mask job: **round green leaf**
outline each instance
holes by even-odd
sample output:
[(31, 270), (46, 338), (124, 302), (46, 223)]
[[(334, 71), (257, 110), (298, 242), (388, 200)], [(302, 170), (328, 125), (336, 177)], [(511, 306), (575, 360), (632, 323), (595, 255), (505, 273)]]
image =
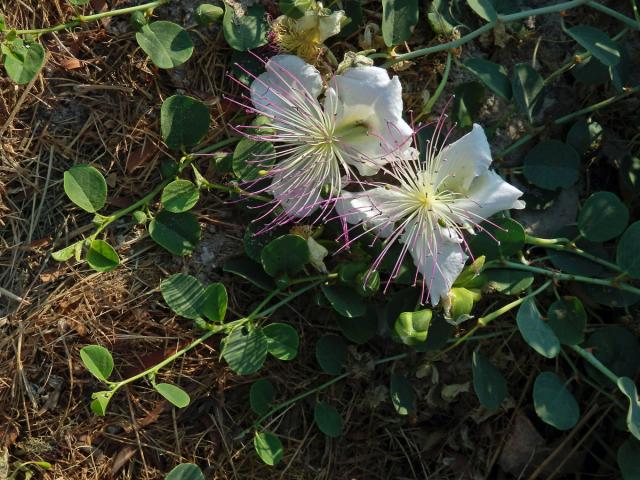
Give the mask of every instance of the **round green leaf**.
[(571, 73), (577, 81), (587, 85), (597, 85), (605, 83), (610, 80), (610, 72), (608, 67), (594, 57), (590, 57), (585, 61), (581, 62), (571, 69)]
[(394, 331), (402, 343), (412, 346), (426, 341), (432, 318), (432, 312), (429, 308), (412, 312), (402, 312), (397, 318), (394, 325)]
[(313, 7), (316, 4), (311, 0), (279, 0), (278, 5), (282, 14), (295, 19), (298, 19), (304, 16), (305, 12)]
[(635, 480), (640, 479), (640, 441), (631, 437), (630, 437), (619, 447), (617, 454), (617, 460), (622, 476), (622, 480)]
[[(621, 290), (619, 288), (599, 285), (586, 284), (582, 286), (582, 288), (589, 299), (595, 303), (611, 307), (620, 308), (625, 308), (637, 304), (640, 300), (640, 295), (634, 293)], [(615, 281), (615, 278), (610, 278), (611, 281)]]
[[(552, 264), (558, 269), (566, 273), (595, 277), (600, 277), (607, 274), (608, 271), (606, 267), (589, 259), (573, 253), (571, 249), (558, 250), (552, 249), (547, 249), (546, 252)], [(576, 243), (576, 246), (589, 253), (604, 260), (610, 260), (609, 252), (599, 243), (590, 242), (583, 238), (579, 238)], [(578, 228), (574, 226), (567, 226), (560, 229), (555, 236), (571, 239), (576, 237), (580, 234)]]
[(475, 257), (484, 255), (487, 261), (500, 259), (502, 257), (506, 258), (517, 253), (523, 248), (525, 241), (525, 232), (523, 227), (515, 220), (508, 218), (502, 218), (489, 222), (485, 222), (481, 225), (483, 229), (469, 239), (469, 246)]
[(512, 94), (512, 90), (511, 83), (507, 75), (507, 70), (502, 66), (487, 60), (480, 58), (470, 58), (463, 63), (463, 66), (472, 73), (487, 87), (495, 93), (505, 99), (510, 101)]
[(555, 374), (551, 372), (542, 372), (537, 377), (534, 383), (533, 394), (534, 406), (536, 413), (543, 421), (559, 430), (569, 430), (576, 424), (580, 416), (580, 411), (579, 406), (574, 397), (565, 386), (563, 381)]
[(629, 218), (629, 212), (627, 208), (618, 197), (614, 193), (602, 191), (594, 193), (588, 197), (580, 211), (578, 222), (580, 233), (588, 240), (594, 242), (601, 242), (613, 239), (620, 235), (627, 226)]
[(626, 424), (629, 431), (637, 440), (640, 440), (640, 402), (636, 385), (632, 379), (628, 377), (618, 377), (617, 385), (619, 389), (629, 400), (629, 406), (626, 420)]
[(199, 190), (197, 186), (189, 180), (181, 179), (177, 179), (166, 186), (162, 193), (161, 200), (165, 209), (170, 212), (175, 213), (181, 213), (190, 210), (197, 202), (199, 198)]
[(512, 93), (516, 105), (531, 123), (534, 117), (539, 112), (542, 106), (544, 83), (543, 79), (535, 69), (528, 64), (522, 63), (515, 65), (512, 81)]
[(64, 190), (66, 194), (72, 202), (87, 212), (94, 213), (101, 209), (105, 205), (107, 196), (107, 186), (106, 181), (102, 174), (94, 167), (87, 165), (75, 165), (64, 173)]
[(416, 411), (416, 400), (415, 393), (408, 379), (403, 375), (395, 374), (391, 374), (390, 383), (390, 394), (393, 406), (399, 415), (408, 415)]
[(261, 255), (262, 264), (264, 269), (270, 276), (275, 277), (283, 275), (293, 275), (301, 271), (310, 260), (310, 252), (306, 240), (298, 235), (287, 234), (275, 239), (263, 248)]
[(166, 303), (176, 314), (186, 318), (195, 320), (201, 318), (207, 298), (205, 289), (199, 280), (190, 275), (180, 274), (175, 274), (161, 282), (160, 287), (161, 293)]
[(176, 214), (163, 210), (149, 223), (149, 232), (152, 239), (161, 246), (174, 255), (183, 256), (192, 253), (196, 246), (200, 238), (201, 231), (197, 218), (189, 212)]
[(336, 335), (328, 334), (321, 337), (317, 342), (315, 352), (316, 358), (320, 366), (324, 372), (334, 375), (341, 374), (347, 359), (347, 345), (343, 338)]
[(481, 404), (486, 408), (490, 410), (497, 409), (507, 396), (507, 388), (506, 381), (500, 371), (487, 360), (479, 351), (473, 352), (472, 363), (472, 370), (474, 390)]
[(113, 247), (105, 241), (96, 239), (92, 241), (86, 256), (87, 263), (96, 271), (100, 272), (104, 272), (112, 270), (120, 264), (119, 256)]
[(275, 148), (270, 142), (257, 142), (244, 137), (236, 146), (233, 155), (232, 166), (234, 174), (239, 180), (246, 181), (256, 180), (261, 177), (260, 172), (271, 164), (274, 160)]
[(201, 141), (206, 134), (210, 126), (211, 120), (210, 114), (208, 108), (203, 103), (196, 99), (185, 95), (174, 95), (163, 102), (161, 109), (161, 131), (163, 139), (169, 148), (176, 150), (180, 150), (187, 149), (196, 145)]
[(273, 386), (269, 380), (265, 378), (258, 380), (251, 385), (250, 392), (250, 407), (257, 415), (263, 415), (267, 413), (274, 398), (274, 390)]
[(571, 186), (578, 180), (581, 164), (579, 155), (574, 148), (558, 140), (546, 140), (538, 144), (528, 152), (524, 159), (524, 167), (523, 172), (525, 177), (532, 183), (541, 188), (549, 190), (554, 190), (558, 188), (567, 188)]
[(228, 304), (228, 297), (226, 289), (222, 283), (215, 283), (208, 286), (204, 291), (204, 297), (201, 309), (204, 316), (209, 320), (218, 323), (223, 323), (226, 313)]
[(484, 98), (485, 90), (482, 84), (475, 81), (462, 83), (456, 86), (454, 90), (454, 99), (452, 107), (452, 112), (453, 120), (462, 128), (468, 128), (472, 126), (480, 111), (484, 102)]
[(487, 277), (488, 287), (500, 293), (508, 295), (516, 295), (531, 286), (534, 280), (534, 276), (529, 272), (518, 270), (505, 268), (495, 269), (491, 268), (482, 273)]
[(602, 138), (603, 131), (602, 126), (598, 123), (593, 121), (589, 122), (583, 118), (580, 118), (573, 124), (566, 137), (566, 143), (573, 147), (579, 154), (583, 155), (589, 151), (597, 147)]
[(345, 286), (337, 285), (329, 285), (331, 286), (322, 285), (321, 289), (325, 297), (337, 313), (348, 318), (354, 318), (363, 316), (366, 312), (366, 303), (353, 289)]
[(90, 404), (90, 408), (93, 413), (99, 416), (105, 416), (109, 403), (114, 393), (111, 389), (107, 391), (103, 391), (95, 392), (91, 395), (92, 400)]
[(266, 358), (268, 350), (268, 343), (267, 338), (261, 330), (253, 330), (246, 333), (243, 328), (237, 328), (230, 333), (224, 341), (224, 345), (222, 351), (222, 356), (227, 362), (232, 370), (239, 375), (247, 375), (257, 372), (262, 366)]
[(220, 7), (215, 5), (209, 4), (200, 4), (196, 10), (195, 18), (198, 24), (202, 26), (207, 26), (212, 24), (221, 20), (224, 14), (224, 10)]
[(365, 315), (357, 318), (349, 318), (342, 316), (337, 316), (337, 324), (342, 334), (349, 340), (358, 344), (363, 344), (367, 342), (375, 336), (378, 330), (378, 319), (375, 311), (368, 309)]
[(20, 85), (29, 83), (38, 73), (44, 64), (46, 55), (45, 50), (40, 43), (25, 43), (22, 39), (18, 38), (10, 42), (6, 42), (2, 43), (3, 62), (8, 75), (15, 83)]
[(108, 349), (98, 345), (90, 345), (82, 348), (80, 352), (80, 357), (84, 365), (90, 373), (105, 383), (113, 371), (114, 365), (113, 359)]
[(627, 274), (636, 279), (640, 279), (640, 255), (638, 255), (638, 245), (640, 245), (640, 220), (630, 225), (628, 229), (623, 234), (618, 244), (616, 254), (616, 262)]
[[(586, 342), (586, 346), (593, 354), (597, 359), (618, 376), (624, 376), (633, 378), (640, 370), (640, 344), (634, 334), (622, 326), (614, 325), (608, 325), (598, 329), (590, 335)], [(585, 363), (585, 367), (588, 373), (602, 384), (608, 385), (608, 379), (589, 363)]]
[(177, 466), (170, 471), (165, 480), (205, 480), (204, 475), (199, 467), (195, 464), (185, 463)]
[(596, 58), (606, 66), (612, 66), (619, 63), (621, 55), (617, 45), (609, 38), (607, 34), (593, 27), (584, 25), (579, 25), (566, 30), (566, 31), (572, 38), (588, 51)]
[(254, 438), (254, 447), (256, 452), (263, 462), (268, 465), (273, 466), (280, 462), (283, 456), (283, 447), (279, 438), (275, 435), (268, 432), (256, 432)]
[(162, 395), (168, 401), (175, 406), (179, 408), (184, 408), (189, 405), (190, 401), (190, 397), (184, 390), (177, 386), (171, 384), (165, 383), (160, 383), (155, 385), (156, 391)]
[(575, 297), (565, 297), (554, 302), (549, 308), (547, 313), (549, 325), (552, 329), (561, 343), (567, 345), (576, 345), (584, 342), (584, 331), (586, 327), (587, 316), (581, 301)]
[(150, 58), (157, 67), (164, 69), (168, 69), (176, 67), (187, 61), (193, 54), (194, 46), (189, 33), (180, 26), (172, 22), (166, 21), (158, 21), (142, 26), (136, 34), (136, 39), (141, 48)]
[(560, 342), (552, 329), (547, 323), (543, 321), (533, 299), (527, 299), (520, 305), (516, 318), (517, 326), (525, 342), (541, 355), (547, 358), (554, 358), (560, 353)]
[(326, 435), (331, 438), (335, 438), (341, 435), (343, 426), (342, 418), (335, 408), (323, 402), (319, 402), (315, 404), (314, 415), (314, 420), (319, 429)]
[(419, 4), (418, 0), (382, 0), (382, 5), (383, 9), (382, 16), (382, 33), (385, 44), (389, 47), (401, 44), (410, 38), (417, 23), (419, 18)]
[(244, 256), (228, 259), (225, 263), (223, 269), (224, 271), (238, 276), (252, 283), (261, 289), (269, 292), (276, 288), (274, 280), (264, 272), (264, 270), (260, 264)]
[(497, 20), (497, 13), (495, 9), (491, 0), (467, 0), (467, 3), (471, 9), (483, 19), (489, 22)]
[(414, 345), (415, 350), (421, 352), (434, 352), (443, 348), (452, 336), (455, 327), (445, 319), (443, 314), (434, 316), (430, 324), (427, 337), (424, 342)]
[(275, 357), (281, 360), (292, 360), (297, 356), (299, 344), (299, 337), (297, 332), (291, 325), (280, 323), (273, 323), (264, 327), (262, 331), (266, 337), (268, 345), (268, 351)]
[(60, 250), (54, 252), (50, 255), (55, 261), (62, 262), (66, 261), (73, 257), (77, 249), (82, 247), (84, 240), (79, 241), (74, 243)]
[(254, 5), (247, 8), (243, 16), (237, 16), (233, 7), (229, 4), (225, 4), (225, 12), (223, 20), (223, 31), (225, 39), (232, 48), (239, 51), (245, 51), (259, 47), (268, 43), (267, 34), (269, 30), (269, 25), (265, 18), (265, 10), (263, 6), (259, 5)]

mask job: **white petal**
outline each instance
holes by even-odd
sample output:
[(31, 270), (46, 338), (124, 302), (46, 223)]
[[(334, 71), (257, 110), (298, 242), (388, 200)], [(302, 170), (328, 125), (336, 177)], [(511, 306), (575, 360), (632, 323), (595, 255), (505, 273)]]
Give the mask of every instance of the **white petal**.
[[(347, 69), (343, 74), (335, 76), (331, 83), (337, 94), (339, 103), (336, 113), (336, 130), (341, 131), (357, 125), (367, 127), (359, 137), (350, 136), (347, 140), (350, 148), (344, 150), (352, 153), (344, 159), (354, 166), (364, 163), (369, 163), (368, 168), (363, 166), (362, 174), (369, 175), (375, 173), (372, 163), (379, 163), (389, 152), (404, 148), (409, 144), (413, 131), (409, 125), (402, 118), (403, 106), (401, 85), (397, 77), (389, 78), (387, 71), (378, 67), (364, 66)], [(369, 162), (363, 161), (362, 157), (369, 158)]]
[(436, 184), (440, 185), (443, 181), (446, 188), (459, 192), (466, 192), (475, 178), (487, 172), (492, 162), (490, 147), (483, 129), (480, 125), (474, 124), (471, 132), (445, 147), (440, 153), (436, 161), (437, 165)]
[(451, 206), (458, 215), (462, 224), (468, 223), (477, 224), (499, 212), (512, 209), (524, 209), (525, 203), (519, 199), (524, 193), (501, 178), (495, 171), (487, 171), (484, 175), (477, 177), (471, 184), (465, 198), (451, 202)]
[(410, 241), (408, 249), (420, 274), (424, 277), (425, 287), (430, 303), (434, 306), (438, 304), (441, 298), (446, 297), (456, 279), (463, 270), (467, 257), (461, 245), (461, 241), (453, 231), (438, 229), (430, 233), (423, 228), (416, 237), (411, 238), (412, 225), (408, 225), (401, 240), (402, 244)]
[(314, 103), (322, 90), (322, 78), (316, 68), (306, 63), (299, 57), (292, 55), (278, 55), (271, 58), (266, 64), (266, 71), (255, 79), (251, 86), (251, 98), (257, 109), (277, 117), (278, 113), (288, 109), (291, 101)]
[(395, 205), (403, 199), (397, 191), (383, 188), (375, 188), (373, 189), (357, 193), (347, 192), (343, 192), (341, 198), (336, 201), (336, 211), (339, 216), (349, 223), (354, 224), (364, 223), (365, 228), (372, 228), (376, 234), (384, 238), (388, 237), (392, 233), (395, 220), (394, 211)]

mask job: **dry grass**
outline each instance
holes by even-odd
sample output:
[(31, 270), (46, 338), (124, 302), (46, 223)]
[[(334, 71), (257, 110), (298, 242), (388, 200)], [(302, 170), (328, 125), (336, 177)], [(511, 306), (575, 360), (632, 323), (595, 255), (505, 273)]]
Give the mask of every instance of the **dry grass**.
[[(92, 219), (73, 208), (64, 196), (61, 181), (64, 170), (76, 163), (93, 163), (106, 174), (110, 187), (109, 208), (123, 207), (157, 184), (159, 160), (171, 156), (158, 137), (158, 116), (160, 101), (178, 90), (198, 97), (209, 105), (214, 121), (207, 144), (228, 136), (234, 112), (221, 98), (232, 89), (226, 77), (229, 53), (217, 30), (198, 35), (197, 57), (177, 71), (157, 71), (137, 49), (131, 33), (115, 34), (126, 29), (125, 19), (44, 37), (50, 55), (45, 72), (25, 88), (0, 78), (0, 452), (5, 448), (12, 462), (42, 460), (53, 463), (51, 471), (37, 473), (45, 479), (160, 479), (177, 463), (188, 460), (206, 467), (208, 479), (313, 479), (340, 480), (485, 478), (495, 465), (514, 425), (530, 414), (529, 387), (538, 369), (507, 322), (504, 336), (490, 346), (501, 353), (494, 360), (510, 375), (511, 407), (486, 418), (469, 392), (469, 349), (452, 352), (433, 365), (419, 355), (404, 363), (374, 370), (366, 366), (371, 357), (354, 352), (350, 363), (364, 372), (319, 394), (337, 407), (345, 419), (345, 433), (338, 441), (327, 440), (313, 425), (311, 398), (292, 406), (269, 426), (283, 437), (287, 454), (284, 463), (275, 469), (263, 466), (253, 453), (250, 438), (233, 440), (254, 418), (248, 408), (250, 378), (234, 376), (220, 360), (217, 339), (201, 346), (162, 375), (184, 387), (194, 400), (186, 410), (174, 410), (142, 381), (119, 393), (105, 418), (94, 417), (88, 409), (90, 394), (100, 387), (79, 363), (78, 349), (93, 342), (107, 346), (114, 354), (119, 375), (130, 376), (159, 361), (194, 335), (191, 323), (175, 318), (162, 303), (156, 287), (167, 274), (182, 270), (210, 280), (223, 279), (230, 292), (232, 313), (245, 313), (260, 297), (243, 283), (220, 273), (221, 259), (236, 251), (243, 231), (232, 208), (211, 193), (201, 202), (198, 211), (213, 260), (199, 251), (191, 260), (177, 261), (152, 246), (141, 230), (121, 223), (107, 233), (126, 261), (124, 266), (109, 274), (96, 274), (73, 262), (58, 264), (50, 260), (51, 250), (81, 237)], [(335, 329), (335, 322), (305, 300), (279, 312), (279, 320), (293, 323), (301, 334), (302, 350), (294, 366), (271, 360), (263, 370), (275, 385), (278, 400), (284, 400), (318, 383), (313, 347), (320, 332)], [(25, 28), (59, 23), (69, 11), (62, 0), (0, 0), (9, 25)], [(414, 417), (397, 417), (386, 399), (389, 369), (424, 372), (417, 384), (421, 409)], [(552, 437), (540, 451), (546, 456), (567, 459), (567, 449), (577, 445), (578, 455), (605, 451), (601, 438), (582, 437), (592, 426), (584, 423), (575, 428), (565, 445)], [(407, 103), (417, 106), (425, 77), (432, 88), (443, 59), (436, 56), (401, 74), (410, 86)], [(590, 418), (604, 418), (609, 404), (587, 388), (581, 397)], [(371, 346), (377, 357), (397, 352), (392, 345), (380, 343)], [(550, 461), (540, 478), (558, 478), (559, 464)], [(606, 463), (598, 467), (602, 479), (611, 469)], [(464, 392), (452, 397), (449, 390), (457, 388)]]

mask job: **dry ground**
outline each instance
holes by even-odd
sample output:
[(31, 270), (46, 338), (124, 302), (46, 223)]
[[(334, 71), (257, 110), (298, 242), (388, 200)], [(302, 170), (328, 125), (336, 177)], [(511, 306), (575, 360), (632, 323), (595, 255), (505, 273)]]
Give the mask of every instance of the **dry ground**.
[[(7, 453), (11, 462), (42, 460), (52, 463), (51, 471), (36, 473), (39, 479), (161, 479), (177, 462), (190, 461), (205, 467), (209, 479), (376, 479), (515, 478), (529, 463), (528, 475), (540, 466), (538, 478), (576, 478), (570, 472), (594, 473), (578, 478), (616, 478), (615, 461), (608, 442), (613, 426), (601, 427), (611, 404), (588, 387), (579, 393), (584, 421), (563, 436), (539, 423), (532, 414), (529, 387), (538, 370), (537, 360), (522, 345), (508, 320), (496, 327), (507, 332), (489, 348), (502, 353), (495, 360), (508, 377), (511, 397), (506, 409), (490, 417), (482, 412), (469, 388), (470, 373), (469, 350), (453, 351), (435, 365), (418, 356), (392, 368), (422, 372), (418, 390), (421, 408), (417, 417), (398, 418), (387, 400), (388, 369), (369, 370), (367, 360), (395, 352), (394, 347), (380, 343), (354, 353), (351, 362), (363, 372), (322, 394), (338, 406), (346, 422), (345, 434), (338, 440), (327, 440), (314, 426), (309, 402), (298, 403), (273, 425), (285, 440), (286, 459), (276, 470), (260, 464), (249, 441), (232, 438), (253, 420), (248, 408), (248, 387), (255, 378), (234, 376), (220, 360), (217, 340), (206, 344), (176, 364), (166, 376), (186, 388), (194, 400), (188, 408), (176, 411), (141, 382), (118, 394), (104, 419), (89, 412), (89, 395), (99, 386), (79, 363), (78, 350), (85, 345), (98, 342), (112, 349), (120, 375), (130, 375), (158, 361), (194, 335), (191, 323), (172, 316), (156, 291), (161, 278), (181, 270), (212, 280), (223, 279), (230, 292), (232, 313), (245, 313), (259, 298), (259, 293), (221, 272), (222, 260), (237, 251), (243, 231), (237, 210), (212, 193), (200, 202), (197, 212), (206, 232), (202, 246), (191, 259), (178, 260), (167, 255), (149, 241), (142, 230), (123, 223), (108, 232), (126, 263), (111, 274), (94, 274), (85, 265), (57, 264), (49, 259), (54, 248), (81, 237), (90, 221), (66, 200), (61, 183), (63, 171), (75, 163), (94, 163), (106, 173), (110, 187), (109, 208), (116, 210), (152, 188), (159, 179), (159, 160), (172, 154), (165, 150), (157, 132), (160, 101), (178, 91), (203, 99), (209, 106), (215, 122), (205, 143), (213, 143), (227, 135), (235, 113), (221, 98), (232, 86), (225, 78), (230, 54), (217, 28), (198, 33), (196, 57), (178, 71), (157, 71), (138, 50), (125, 20), (118, 19), (43, 38), (50, 53), (46, 70), (31, 84), (21, 88), (0, 77), (0, 380), (0, 460)], [(312, 353), (319, 332), (336, 329), (335, 323), (305, 300), (279, 313), (279, 319), (295, 324), (301, 333), (301, 356), (293, 366), (270, 361), (263, 371), (276, 386), (279, 400), (292, 397), (321, 378)], [(0, 0), (0, 7), (10, 25), (22, 28), (60, 23), (69, 12), (63, 0)], [(435, 56), (405, 73), (409, 104), (415, 104), (422, 88), (417, 81), (433, 82), (443, 59)], [(534, 40), (513, 50), (495, 53), (507, 61), (530, 58)], [(562, 111), (571, 87), (560, 85), (553, 107)], [(503, 144), (519, 131), (516, 123), (501, 134)], [(637, 102), (620, 107), (611, 120), (637, 108)], [(559, 63), (561, 51), (541, 60)], [(418, 41), (432, 41), (424, 31)], [(128, 4), (113, 0), (111, 8)], [(106, 2), (94, 0), (96, 9)]]

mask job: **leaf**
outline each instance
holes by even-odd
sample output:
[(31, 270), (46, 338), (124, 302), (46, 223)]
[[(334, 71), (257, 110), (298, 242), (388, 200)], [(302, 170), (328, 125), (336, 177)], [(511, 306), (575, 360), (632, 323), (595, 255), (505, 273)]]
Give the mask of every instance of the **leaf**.
[(547, 358), (554, 358), (560, 353), (560, 342), (551, 327), (543, 321), (539, 312), (533, 299), (527, 299), (520, 305), (516, 318), (517, 326), (525, 342), (541, 355)]
[(551, 372), (542, 372), (537, 377), (534, 384), (533, 393), (534, 407), (537, 414), (541, 420), (559, 430), (569, 430), (575, 426), (580, 417), (580, 408), (574, 397), (565, 386), (563, 381), (555, 374)]
[(471, 58), (462, 63), (465, 68), (475, 75), (485, 86), (504, 99), (510, 100), (512, 96), (512, 88), (511, 83), (507, 75), (507, 70), (502, 66), (487, 60), (480, 58)]
[(190, 401), (190, 397), (186, 391), (179, 387), (171, 384), (165, 383), (159, 383), (154, 386), (157, 392), (161, 395), (168, 401), (175, 406), (179, 408), (184, 408), (189, 405)]
[(196, 22), (201, 26), (208, 26), (219, 21), (223, 18), (224, 13), (224, 9), (216, 5), (208, 4), (200, 4), (196, 10), (195, 14)]
[(616, 238), (624, 231), (627, 226), (629, 218), (629, 211), (616, 194), (609, 192), (604, 191), (594, 193), (587, 198), (580, 211), (578, 219), (578, 226), (581, 234), (588, 240), (592, 242), (603, 242)]
[(91, 411), (96, 415), (100, 416), (104, 416), (106, 413), (108, 405), (114, 393), (114, 392), (109, 390), (109, 391), (94, 392), (91, 397), (92, 399), (90, 406)]
[(638, 440), (640, 440), (640, 402), (638, 398), (638, 394), (637, 389), (632, 379), (627, 377), (620, 377), (617, 383), (619, 390), (629, 399), (629, 406), (626, 421), (627, 427), (630, 433)]
[(104, 347), (97, 345), (89, 345), (84, 347), (80, 351), (80, 357), (82, 362), (89, 372), (101, 381), (106, 382), (113, 371), (114, 365), (113, 359), (109, 351)]
[(607, 34), (593, 27), (584, 25), (579, 25), (566, 30), (566, 31), (572, 38), (588, 51), (596, 58), (606, 66), (612, 66), (619, 63), (621, 55), (617, 45), (609, 38)]
[(194, 320), (200, 319), (204, 313), (207, 296), (206, 290), (199, 280), (191, 275), (181, 274), (175, 274), (161, 282), (160, 287), (161, 293), (166, 303), (177, 315)]
[(149, 232), (152, 239), (161, 246), (171, 253), (178, 256), (184, 256), (193, 252), (200, 238), (201, 233), (200, 226), (196, 217), (189, 212), (181, 213), (177, 214), (162, 210), (157, 215), (149, 224)]
[(542, 106), (544, 83), (542, 78), (535, 69), (528, 64), (521, 63), (515, 65), (514, 74), (512, 78), (512, 91), (514, 100), (516, 105), (527, 118), (529, 122), (533, 122), (533, 118), (540, 110)]
[(496, 260), (509, 257), (521, 251), (524, 246), (526, 234), (523, 227), (515, 220), (508, 218), (503, 218), (483, 223), (481, 231), (471, 237), (469, 241), (469, 246), (475, 257), (485, 256), (487, 261)]
[(412, 312), (402, 312), (397, 318), (394, 325), (394, 331), (402, 343), (412, 346), (426, 341), (432, 318), (432, 312), (429, 308)]
[(589, 151), (595, 149), (602, 140), (603, 134), (603, 129), (601, 125), (593, 120), (589, 122), (583, 118), (579, 118), (572, 126), (567, 134), (566, 143), (573, 147), (579, 154), (583, 155)]
[(259, 47), (268, 43), (267, 34), (269, 30), (269, 25), (265, 19), (265, 9), (260, 5), (254, 5), (247, 8), (245, 14), (240, 17), (236, 16), (234, 9), (231, 5), (225, 3), (225, 12), (223, 20), (223, 31), (225, 39), (232, 48), (239, 51), (245, 51)]
[(449, 11), (450, 2), (443, 0), (434, 0), (429, 4), (427, 17), (433, 31), (439, 35), (448, 35), (452, 34), (457, 25), (456, 21), (451, 15)]
[(273, 277), (278, 277), (284, 275), (292, 275), (301, 271), (310, 260), (310, 252), (306, 240), (297, 235), (288, 234), (277, 238), (272, 241), (264, 247), (261, 254), (262, 264), (266, 273)]
[(194, 48), (192, 40), (188, 32), (180, 26), (172, 22), (166, 21), (157, 21), (142, 26), (136, 34), (136, 41), (157, 67), (164, 69), (174, 68), (183, 64), (192, 56)]
[(338, 316), (336, 320), (341, 333), (350, 341), (359, 344), (364, 344), (373, 338), (376, 334), (378, 330), (378, 318), (375, 310), (368, 309), (364, 316), (353, 318)]
[(294, 19), (298, 19), (304, 16), (305, 12), (312, 8), (316, 4), (311, 0), (279, 0), (278, 4), (280, 10), (282, 14)]
[(189, 180), (177, 179), (167, 185), (162, 192), (161, 201), (166, 210), (173, 213), (182, 213), (187, 211), (195, 206), (199, 198), (199, 190), (197, 186)]
[(269, 380), (265, 378), (256, 381), (251, 385), (250, 392), (250, 407), (257, 415), (263, 415), (267, 413), (274, 398), (274, 390), (273, 386)]
[(81, 240), (78, 242), (76, 242), (64, 248), (59, 250), (52, 253), (51, 256), (55, 261), (62, 262), (66, 261), (73, 257), (78, 246), (80, 244), (81, 247), (85, 240)]
[(390, 383), (390, 392), (392, 404), (399, 415), (408, 415), (414, 413), (416, 409), (415, 400), (415, 394), (408, 379), (403, 375), (395, 374), (391, 374)]
[(243, 375), (247, 375), (257, 372), (262, 366), (266, 358), (268, 350), (268, 342), (266, 337), (262, 331), (257, 329), (245, 332), (243, 328), (236, 328), (225, 338), (221, 356), (226, 360), (230, 367), (236, 374)]
[(64, 173), (64, 191), (71, 201), (79, 207), (90, 213), (94, 213), (103, 208), (106, 202), (107, 194), (107, 186), (106, 181), (102, 174), (95, 168), (89, 165), (75, 165)]
[[(591, 260), (573, 253), (570, 249), (557, 250), (553, 249), (546, 249), (546, 253), (554, 267), (566, 273), (595, 277), (601, 277), (609, 272), (607, 268), (602, 265)], [(577, 247), (595, 256), (609, 261), (609, 256), (608, 252), (601, 244), (590, 242), (583, 238), (578, 238), (575, 243)], [(554, 233), (556, 237), (572, 239), (581, 236), (577, 226), (564, 226)]]
[(575, 297), (565, 297), (554, 302), (549, 308), (547, 313), (548, 317), (548, 323), (561, 343), (567, 345), (576, 345), (584, 342), (584, 331), (586, 327), (587, 316), (581, 301)]
[(351, 288), (339, 285), (322, 285), (321, 289), (325, 297), (337, 313), (348, 318), (354, 318), (363, 316), (366, 312), (366, 302)]
[(163, 139), (169, 148), (176, 150), (182, 150), (187, 149), (196, 145), (201, 141), (206, 134), (210, 126), (211, 120), (208, 108), (203, 103), (196, 99), (185, 95), (174, 95), (164, 101), (161, 108), (161, 131)]
[(382, 0), (383, 13), (382, 14), (382, 33), (385, 44), (389, 47), (401, 44), (410, 38), (417, 23), (419, 18), (419, 5), (417, 0)]
[(204, 298), (201, 310), (204, 316), (210, 321), (218, 323), (222, 323), (225, 317), (228, 305), (228, 297), (226, 289), (224, 285), (220, 283), (213, 283), (204, 289)]
[(205, 480), (204, 475), (201, 470), (197, 465), (188, 463), (184, 463), (177, 466), (170, 471), (165, 480)]
[(275, 158), (275, 148), (271, 143), (254, 141), (244, 137), (236, 146), (233, 155), (232, 166), (234, 174), (239, 180), (246, 181), (250, 181), (255, 180), (261, 177), (260, 171), (272, 164)]
[(268, 346), (268, 351), (276, 358), (287, 361), (292, 360), (297, 356), (299, 344), (299, 337), (297, 332), (291, 325), (280, 323), (273, 323), (264, 327), (262, 331), (266, 337)]
[[(616, 375), (620, 377), (629, 377), (634, 378), (640, 370), (640, 344), (634, 334), (626, 328), (618, 325), (608, 325), (598, 329), (590, 335), (587, 340), (586, 347), (603, 364)], [(603, 374), (589, 363), (584, 363), (588, 374), (604, 385), (608, 385), (609, 382)]]
[(106, 272), (114, 269), (120, 264), (120, 260), (116, 251), (110, 244), (102, 240), (97, 239), (92, 241), (86, 256), (87, 263), (97, 272)]
[(528, 181), (541, 188), (549, 190), (554, 190), (558, 188), (567, 188), (573, 185), (579, 178), (581, 164), (579, 154), (570, 146), (558, 140), (547, 140), (539, 143), (527, 153), (524, 159), (524, 167), (523, 172)]
[(324, 372), (334, 375), (341, 374), (347, 359), (347, 345), (343, 338), (339, 336), (330, 334), (326, 334), (319, 339), (316, 345), (315, 353), (317, 361)]
[(492, 4), (490, 0), (467, 0), (467, 3), (471, 9), (483, 19), (489, 22), (497, 20), (497, 13)]
[(616, 252), (616, 261), (617, 265), (633, 278), (640, 279), (640, 255), (637, 254), (638, 245), (640, 245), (640, 220), (630, 225), (619, 240)]
[(39, 72), (44, 64), (46, 56), (45, 50), (40, 43), (26, 43), (21, 39), (18, 38), (10, 42), (5, 41), (2, 45), (3, 60), (5, 69), (11, 80), (20, 85), (29, 83)]
[(534, 280), (534, 276), (529, 272), (518, 270), (505, 268), (495, 269), (491, 268), (482, 273), (487, 277), (487, 285), (492, 289), (500, 293), (508, 295), (516, 295), (531, 286)]
[(342, 432), (343, 426), (342, 418), (335, 408), (323, 402), (319, 402), (315, 404), (314, 413), (314, 420), (319, 429), (327, 436), (331, 438), (336, 438), (340, 436)]
[(617, 454), (617, 461), (623, 480), (637, 480), (640, 476), (640, 441), (630, 437), (619, 447)]
[(506, 381), (500, 371), (489, 362), (479, 351), (474, 351), (472, 359), (472, 369), (474, 390), (481, 404), (486, 408), (490, 410), (494, 410), (498, 408), (507, 396), (507, 388)]
[(264, 272), (264, 270), (260, 264), (246, 257), (243, 256), (229, 259), (224, 263), (223, 271), (237, 275), (252, 283), (263, 290), (270, 291), (276, 288), (274, 280)]
[(283, 447), (279, 438), (274, 434), (267, 432), (256, 432), (254, 438), (254, 447), (257, 454), (265, 464), (273, 466), (279, 463), (283, 456)]

